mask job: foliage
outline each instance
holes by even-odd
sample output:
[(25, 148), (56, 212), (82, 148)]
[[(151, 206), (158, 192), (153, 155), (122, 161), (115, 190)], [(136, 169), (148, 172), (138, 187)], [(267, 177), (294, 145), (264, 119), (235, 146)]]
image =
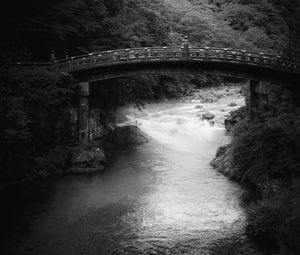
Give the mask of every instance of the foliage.
[(298, 243), (299, 239), (300, 223), (299, 217), (300, 207), (299, 199), (300, 181), (300, 161), (299, 157), (300, 153), (300, 120), (299, 116), (293, 113), (284, 113), (279, 115), (263, 119), (257, 119), (251, 123), (245, 119), (236, 124), (232, 132), (232, 141), (228, 148), (230, 148), (230, 159), (232, 166), (233, 178), (242, 182), (251, 183), (256, 189), (260, 196), (260, 200), (250, 203), (249, 210), (247, 232), (251, 237), (265, 244), (272, 244), (267, 247), (274, 247), (273, 253), (280, 251), (280, 254), (298, 254), (300, 250)]
[(246, 106), (243, 106), (241, 107), (236, 110), (232, 111), (229, 113), (229, 117), (230, 119), (234, 119), (239, 121), (244, 119), (246, 118), (247, 110)]
[(296, 0), (277, 0), (271, 2), (267, 0), (237, 0), (233, 1), (225, 0), (157, 0), (150, 1), (132, 0), (64, 0), (60, 1), (52, 0), (44, 0), (40, 1), (31, 0), (27, 1), (10, 1), (2, 8), (6, 15), (1, 15), (6, 18), (1, 23), (6, 36), (2, 42), (1, 49), (2, 57), (14, 60), (49, 60), (51, 49), (55, 49), (58, 57), (63, 57), (66, 51), (73, 55), (98, 50), (144, 46), (171, 45), (180, 45), (184, 35), (188, 35), (192, 45), (203, 45), (207, 46), (240, 48), (250, 50), (271, 52), (280, 54), (288, 47), (289, 28), (296, 27), (299, 22), (295, 11), (300, 5)]
[(0, 78), (0, 102), (1, 106), (0, 113), (0, 140), (1, 144), (0, 163), (2, 167), (1, 177), (6, 178), (26, 177), (26, 172), (32, 165), (35, 157), (40, 155), (51, 146), (65, 142), (69, 137), (68, 120), (64, 112), (65, 108), (70, 106), (74, 96), (75, 83), (72, 77), (66, 74), (61, 74), (40, 69), (33, 70), (19, 71), (15, 70), (1, 73)]
[(299, 129), (300, 119), (294, 114), (283, 114), (281, 116), (270, 118), (265, 121), (250, 123), (246, 121), (237, 124), (233, 131), (233, 140), (232, 145), (234, 165), (242, 175), (241, 174), (242, 179), (254, 179), (256, 183), (260, 180), (265, 181), (275, 178), (289, 179), (293, 176), (300, 177), (300, 163), (298, 155), (300, 154), (300, 127)]
[[(95, 50), (122, 48), (165, 44), (168, 28), (164, 17), (157, 11), (151, 8), (154, 3), (142, 3), (136, 0), (100, 0), (96, 1), (90, 0), (64, 0), (60, 1), (52, 0), (45, 0), (37, 5), (35, 0), (31, 0), (16, 6), (13, 2), (8, 4), (6, 9), (7, 17), (5, 30), (8, 30), (7, 37), (3, 43), (2, 53), (10, 53), (10, 58), (18, 61), (23, 60), (42, 59), (49, 60), (50, 52), (54, 49), (59, 57), (63, 57), (66, 51), (73, 55)], [(23, 54), (26, 50), (30, 54)], [(159, 3), (154, 6), (158, 7)]]

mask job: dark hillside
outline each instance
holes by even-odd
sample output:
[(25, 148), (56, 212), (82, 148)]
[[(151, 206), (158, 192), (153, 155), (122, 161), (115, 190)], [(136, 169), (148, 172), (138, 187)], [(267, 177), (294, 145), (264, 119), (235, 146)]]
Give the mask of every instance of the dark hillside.
[(290, 48), (297, 49), (296, 45), (299, 40), (299, 13), (300, 3), (296, 0), (277, 0), (273, 1), (261, 0), (157, 0), (151, 1), (129, 0), (64, 0), (60, 1), (52, 0), (35, 0), (23, 1), (13, 0), (6, 3), (1, 10), (4, 18), (1, 22), (5, 36), (1, 43), (2, 55), (15, 60), (48, 60), (52, 49), (56, 50), (57, 57), (63, 57), (66, 51), (71, 55), (97, 50), (142, 46), (169, 45), (179, 45), (184, 35), (188, 35), (192, 44), (197, 45), (228, 47), (277, 53), (288, 53)]

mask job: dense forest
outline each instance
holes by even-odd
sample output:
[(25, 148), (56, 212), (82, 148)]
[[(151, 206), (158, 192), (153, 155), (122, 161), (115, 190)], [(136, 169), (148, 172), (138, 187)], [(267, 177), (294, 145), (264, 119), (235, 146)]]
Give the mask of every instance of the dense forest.
[(145, 1), (139, 0), (40, 0), (20, 1), (12, 0), (1, 8), (2, 13), (1, 17), (6, 19), (1, 22), (5, 37), (1, 42), (1, 49), (3, 60), (49, 60), (51, 50), (55, 50), (58, 57), (63, 57), (66, 52), (72, 55), (100, 50), (140, 46), (173, 45), (179, 45), (186, 34), (193, 45), (216, 46), (237, 48), (282, 54), (289, 46), (290, 35), (297, 32), (297, 17), (300, 3), (296, 0), (278, 0), (274, 1), (262, 0), (162, 0)]

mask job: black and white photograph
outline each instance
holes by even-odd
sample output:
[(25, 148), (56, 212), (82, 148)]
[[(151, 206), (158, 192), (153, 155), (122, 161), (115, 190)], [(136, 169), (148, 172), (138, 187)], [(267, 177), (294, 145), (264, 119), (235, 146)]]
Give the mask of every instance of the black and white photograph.
[(300, 255), (300, 0), (2, 0), (0, 7), (0, 194), (0, 255)]

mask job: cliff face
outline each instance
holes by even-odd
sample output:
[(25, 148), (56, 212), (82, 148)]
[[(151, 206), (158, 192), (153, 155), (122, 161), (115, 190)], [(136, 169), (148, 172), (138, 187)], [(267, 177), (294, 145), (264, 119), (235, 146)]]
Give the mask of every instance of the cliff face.
[(2, 21), (3, 28), (7, 35), (1, 46), (2, 56), (20, 60), (43, 59), (48, 60), (51, 49), (56, 49), (58, 56), (63, 56), (67, 50), (71, 55), (96, 50), (140, 46), (171, 45), (179, 45), (184, 35), (188, 35), (192, 44), (197, 45), (228, 47), (282, 54), (295, 56), (298, 52), (299, 32), (300, 3), (296, 0), (232, 0), (155, 0), (151, 1), (131, 0), (64, 0), (60, 1), (50, 0), (37, 1), (32, 0), (16, 4), (19, 0), (9, 1), (8, 7), (2, 9), (8, 18)]

